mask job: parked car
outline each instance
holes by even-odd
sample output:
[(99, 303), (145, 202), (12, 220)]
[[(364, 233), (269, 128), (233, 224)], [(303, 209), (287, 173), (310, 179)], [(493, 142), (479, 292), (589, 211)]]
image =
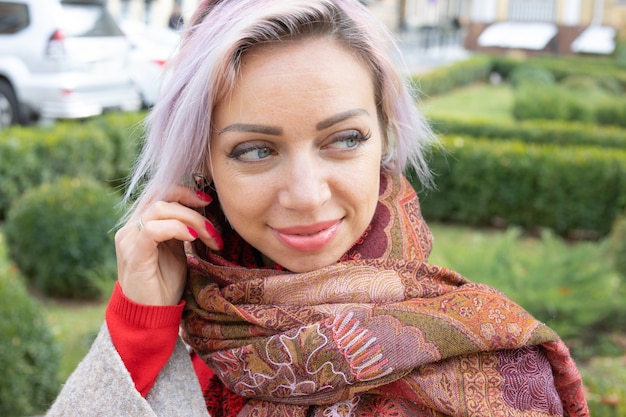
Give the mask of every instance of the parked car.
[(130, 20), (122, 20), (120, 26), (131, 46), (130, 65), (130, 73), (131, 77), (138, 87), (144, 107), (151, 107), (155, 102), (158, 96), (162, 81), (165, 64), (176, 50), (180, 41), (180, 35), (178, 31), (162, 26), (152, 24), (148, 25), (142, 22)]
[(122, 31), (107, 10), (104, 1), (84, 0), (0, 0), (0, 127), (16, 123), (26, 123), (38, 119), (68, 119), (94, 116), (109, 110), (137, 110), (141, 104), (139, 94), (128, 72), (130, 46)]

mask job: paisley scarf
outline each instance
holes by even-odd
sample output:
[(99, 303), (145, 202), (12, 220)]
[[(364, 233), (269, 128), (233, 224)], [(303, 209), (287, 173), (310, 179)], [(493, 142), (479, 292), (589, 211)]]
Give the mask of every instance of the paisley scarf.
[[(471, 282), (452, 270), (426, 263), (431, 247), (431, 234), (421, 215), (417, 195), (407, 180), (382, 174), (379, 202), (372, 222), (360, 240), (336, 264), (298, 275), (278, 268), (259, 267), (257, 252), (226, 226), (222, 231), (227, 249), (218, 255), (197, 242), (188, 255), (189, 275), (182, 336), (230, 391), (244, 398), (238, 416), (484, 416), (589, 416), (581, 379), (565, 345), (555, 333), (493, 287)], [(213, 221), (223, 224), (223, 215), (215, 211)]]

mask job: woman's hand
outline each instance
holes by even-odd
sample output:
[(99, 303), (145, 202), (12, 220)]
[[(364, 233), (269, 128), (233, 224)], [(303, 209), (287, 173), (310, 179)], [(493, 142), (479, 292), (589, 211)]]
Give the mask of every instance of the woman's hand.
[(186, 271), (187, 265), (183, 245), (183, 241), (192, 241), (199, 237), (210, 249), (221, 250), (222, 241), (206, 218), (192, 208), (206, 207), (210, 202), (210, 196), (184, 186), (178, 186), (167, 199), (153, 204), (138, 217), (133, 218), (118, 231), (115, 236), (119, 283), (125, 296), (136, 303), (147, 305), (175, 305), (179, 303), (185, 286)]

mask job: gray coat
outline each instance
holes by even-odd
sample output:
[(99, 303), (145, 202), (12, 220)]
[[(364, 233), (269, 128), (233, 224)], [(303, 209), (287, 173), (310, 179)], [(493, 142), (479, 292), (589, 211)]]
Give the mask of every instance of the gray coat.
[(142, 397), (135, 387), (129, 373), (112, 343), (107, 326), (104, 324), (88, 353), (68, 379), (46, 416), (52, 417), (63, 416), (106, 416), (117, 417), (126, 416), (139, 417), (172, 416), (209, 417), (197, 378), (194, 371), (189, 354), (183, 342), (179, 339), (172, 355), (160, 373), (155, 384), (146, 398)]

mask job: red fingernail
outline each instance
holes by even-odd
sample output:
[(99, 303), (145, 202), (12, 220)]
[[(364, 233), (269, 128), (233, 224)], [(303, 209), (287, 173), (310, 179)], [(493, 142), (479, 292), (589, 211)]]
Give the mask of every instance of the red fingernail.
[(205, 220), (205, 225), (206, 229), (211, 236), (213, 238), (217, 245), (219, 250), (223, 250), (223, 242), (222, 238), (214, 227), (210, 222), (206, 221)]
[(187, 228), (189, 232), (193, 237), (194, 239), (198, 237), (198, 233), (192, 228), (188, 226)]
[(212, 201), (212, 197), (209, 195), (201, 191), (195, 191), (197, 197), (206, 202), (210, 202)]

